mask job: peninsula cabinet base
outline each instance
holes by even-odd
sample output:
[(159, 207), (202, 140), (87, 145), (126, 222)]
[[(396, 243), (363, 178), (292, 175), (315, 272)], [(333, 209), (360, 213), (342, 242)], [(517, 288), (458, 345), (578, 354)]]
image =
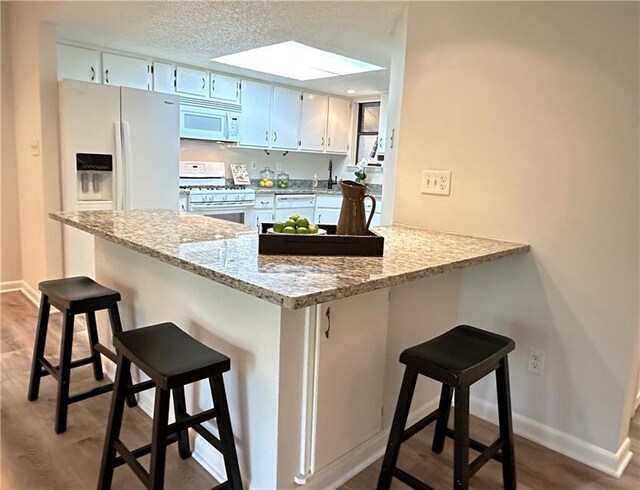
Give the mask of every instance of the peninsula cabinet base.
[[(385, 437), (382, 428), (385, 381), (389, 289), (383, 289), (298, 310), (289, 310), (104, 240), (96, 238), (96, 280), (121, 292), (120, 310), (125, 329), (162, 322), (174, 322), (197, 340), (231, 357), (231, 371), (224, 376), (240, 465), (246, 488), (274, 489), (335, 487), (372, 462), (371, 442), (383, 449)], [(192, 432), (194, 456), (217, 480), (224, 481), (223, 460)], [(187, 409), (191, 414), (212, 406), (207, 386), (195, 384), (186, 388)], [(142, 394), (139, 405), (150, 415), (153, 410), (152, 392)], [(134, 381), (140, 380), (140, 373), (133, 371)], [(109, 339), (108, 332), (101, 332), (101, 338)]]

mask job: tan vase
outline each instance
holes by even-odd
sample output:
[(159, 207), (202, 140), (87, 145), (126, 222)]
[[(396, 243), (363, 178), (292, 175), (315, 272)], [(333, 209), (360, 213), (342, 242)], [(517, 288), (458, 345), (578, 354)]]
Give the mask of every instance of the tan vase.
[[(366, 193), (368, 189), (368, 186), (349, 180), (340, 180), (339, 184), (343, 197), (336, 233), (339, 235), (367, 235), (370, 224), (376, 209), (376, 201), (374, 197)], [(365, 213), (364, 199), (368, 197), (372, 202), (372, 207), (368, 220)]]

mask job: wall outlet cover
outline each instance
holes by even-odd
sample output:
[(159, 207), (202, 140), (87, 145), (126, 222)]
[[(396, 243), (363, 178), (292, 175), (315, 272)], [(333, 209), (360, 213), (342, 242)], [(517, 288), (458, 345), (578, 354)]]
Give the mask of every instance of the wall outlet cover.
[(441, 195), (449, 196), (450, 194), (451, 178), (452, 170), (422, 170), (420, 193), (424, 194)]

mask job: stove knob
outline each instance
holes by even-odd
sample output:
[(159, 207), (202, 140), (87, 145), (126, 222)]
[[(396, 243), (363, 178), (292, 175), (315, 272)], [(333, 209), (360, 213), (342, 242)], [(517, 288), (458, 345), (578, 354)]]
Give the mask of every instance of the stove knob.
[(227, 199), (227, 195), (224, 195), (223, 198), (224, 201), (228, 200)]
[(241, 195), (237, 194), (236, 193), (236, 197), (235, 195), (237, 201), (239, 201), (243, 200), (243, 197)]

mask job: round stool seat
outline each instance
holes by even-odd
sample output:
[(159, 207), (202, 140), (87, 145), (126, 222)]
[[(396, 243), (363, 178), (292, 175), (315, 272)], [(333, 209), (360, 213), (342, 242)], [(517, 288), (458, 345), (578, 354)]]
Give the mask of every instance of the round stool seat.
[(208, 347), (196, 340), (172, 323), (163, 323), (146, 327), (138, 328), (114, 334), (114, 346), (131, 360), (151, 378), (156, 384), (164, 389), (170, 389), (176, 386), (184, 385), (210, 376), (214, 372), (225, 372), (230, 370), (230, 358)]
[(413, 368), (422, 373), (456, 387), (461, 381), (472, 382), (484, 376), (486, 369), (491, 370), (500, 359), (504, 357), (516, 347), (513, 340), (507, 337), (466, 325), (460, 325), (443, 334), (421, 344), (409, 348), (401, 353), (400, 362)]
[(48, 297), (49, 303), (61, 310), (67, 310), (75, 314), (104, 309), (121, 299), (120, 293), (99, 284), (88, 277), (84, 276), (73, 277), (39, 282), (39, 290)]

